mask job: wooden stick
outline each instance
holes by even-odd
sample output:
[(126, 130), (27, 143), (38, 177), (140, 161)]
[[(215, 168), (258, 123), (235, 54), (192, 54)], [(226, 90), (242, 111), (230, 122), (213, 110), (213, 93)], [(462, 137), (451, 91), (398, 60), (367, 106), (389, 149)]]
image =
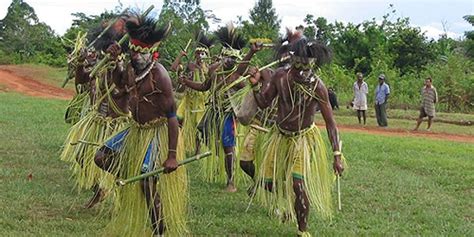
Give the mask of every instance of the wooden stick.
[(340, 177), (341, 176), (337, 175), (337, 184), (338, 200), (338, 210), (340, 211), (342, 210), (341, 197), (340, 182)]
[(249, 126), (255, 129), (266, 133), (270, 132), (271, 131), (263, 127), (253, 124), (252, 124)]
[[(231, 89), (233, 87), (239, 83), (244, 82), (242, 81), (248, 80), (249, 77), (250, 79), (250, 75), (246, 75), (248, 76), (242, 76), (228, 85), (223, 89), (223, 91), (227, 91)], [(259, 71), (261, 71), (271, 67), (277, 64), (285, 61), (289, 59), (290, 57), (291, 56), (287, 56), (275, 61), (260, 68), (259, 67)]]
[[(341, 211), (342, 209), (341, 193), (340, 186), (340, 174), (338, 174), (336, 175), (337, 183), (338, 200), (338, 210)], [(339, 152), (342, 152), (342, 140), (339, 140)], [(342, 163), (342, 160), (341, 161)]]
[[(162, 167), (154, 171), (149, 172), (124, 180), (118, 179), (115, 183), (119, 186), (124, 186), (124, 185), (132, 183), (152, 176), (156, 176), (164, 172), (165, 169), (166, 168)], [(204, 153), (188, 158), (178, 163), (178, 167), (186, 164), (192, 162), (196, 161), (209, 156), (212, 154), (209, 151)]]

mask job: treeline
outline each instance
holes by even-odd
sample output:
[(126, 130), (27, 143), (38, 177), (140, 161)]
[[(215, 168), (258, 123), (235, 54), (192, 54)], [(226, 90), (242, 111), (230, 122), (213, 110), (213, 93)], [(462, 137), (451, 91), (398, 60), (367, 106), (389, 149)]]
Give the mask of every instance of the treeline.
[[(327, 85), (335, 89), (342, 104), (349, 102), (352, 97), (352, 85), (355, 80), (355, 72), (363, 72), (373, 94), (378, 74), (384, 73), (392, 89), (391, 108), (417, 108), (420, 97), (420, 90), (426, 77), (431, 76), (440, 96), (439, 110), (445, 111), (474, 112), (474, 31), (465, 32), (463, 39), (451, 39), (442, 34), (438, 40), (429, 40), (419, 28), (410, 26), (409, 18), (396, 18), (396, 11), (391, 4), (389, 13), (383, 16), (381, 22), (377, 22), (374, 18), (359, 24), (337, 22), (329, 22), (324, 18), (308, 14), (301, 22), (306, 37), (314, 38), (328, 45), (333, 51), (333, 63), (323, 68), (320, 73)], [(39, 21), (32, 7), (21, 0), (13, 0), (4, 19), (0, 20), (0, 64), (17, 63), (42, 63), (58, 67), (66, 66), (66, 55), (71, 48), (76, 35), (80, 31), (84, 32), (89, 31), (105, 20), (112, 20), (125, 9), (119, 4), (115, 9), (98, 15), (87, 15), (83, 13), (74, 13), (74, 22), (62, 37), (57, 36), (47, 25)], [(208, 31), (210, 23), (224, 23), (211, 11), (202, 9), (199, 0), (165, 0), (159, 14), (160, 22), (173, 21), (173, 32), (161, 46), (161, 59), (163, 64), (169, 65), (192, 37), (200, 30)], [(276, 41), (280, 35), (280, 20), (273, 6), (272, 0), (259, 0), (249, 12), (249, 21), (239, 17), (233, 22), (247, 39), (258, 38), (268, 38)], [(273, 54), (270, 49), (257, 54), (254, 63), (261, 65), (268, 63), (273, 60)], [(474, 16), (463, 16), (466, 21), (474, 26)], [(218, 53), (219, 47), (212, 50)]]

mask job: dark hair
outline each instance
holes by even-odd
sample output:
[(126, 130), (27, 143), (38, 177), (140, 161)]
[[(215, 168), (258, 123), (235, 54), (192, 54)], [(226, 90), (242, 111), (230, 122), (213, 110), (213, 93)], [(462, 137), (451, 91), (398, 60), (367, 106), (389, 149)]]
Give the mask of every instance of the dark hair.
[(131, 39), (137, 39), (144, 43), (149, 44), (153, 44), (157, 42), (162, 41), (167, 35), (170, 29), (170, 25), (169, 23), (162, 26), (158, 26), (157, 23), (158, 21), (152, 18), (148, 17), (144, 17), (136, 13), (133, 17), (126, 22), (126, 27)]
[(331, 50), (326, 46), (316, 41), (309, 40), (305, 37), (302, 37), (290, 46), (290, 50), (293, 54), (295, 56), (303, 58), (316, 58), (316, 65), (319, 67), (331, 61), (332, 55)]
[(428, 81), (432, 82), (432, 78), (430, 76), (425, 79), (426, 80), (430, 80)]
[[(121, 37), (122, 39), (123, 34), (120, 32), (115, 30), (114, 27), (110, 27), (104, 34), (102, 34), (100, 38), (96, 38), (105, 30), (105, 28), (109, 25), (105, 22), (99, 26), (93, 29), (88, 33), (87, 38), (88, 42), (95, 42), (92, 46), (96, 49), (94, 50), (102, 51), (100, 50), (104, 51), (115, 41), (119, 41)], [(109, 21), (111, 25), (114, 22), (110, 21)]]
[(211, 48), (214, 44), (216, 40), (215, 38), (207, 35), (203, 31), (199, 31), (199, 32), (195, 34), (195, 38), (198, 43), (198, 45), (202, 47)]
[(292, 43), (303, 37), (301, 33), (302, 32), (297, 31), (293, 32), (291, 29), (287, 28), (286, 30), (286, 34), (285, 36), (280, 38), (275, 44), (273, 48), (274, 48), (274, 53), (275, 51), (274, 58), (277, 60), (281, 58), (284, 55), (289, 53), (291, 44)]
[(246, 43), (246, 41), (242, 35), (238, 33), (236, 28), (231, 24), (227, 24), (229, 25), (219, 28), (215, 33), (216, 37), (218, 38), (221, 43), (223, 47), (230, 48), (228, 47), (235, 49), (240, 50), (245, 47)]

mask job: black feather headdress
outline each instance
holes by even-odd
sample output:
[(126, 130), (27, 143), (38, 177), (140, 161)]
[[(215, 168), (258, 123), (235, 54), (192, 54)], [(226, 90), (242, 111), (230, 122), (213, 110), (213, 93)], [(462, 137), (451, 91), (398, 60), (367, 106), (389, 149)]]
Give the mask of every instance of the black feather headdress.
[(290, 52), (292, 55), (292, 61), (297, 61), (295, 62), (306, 64), (314, 62), (316, 66), (320, 67), (325, 64), (331, 62), (332, 53), (330, 49), (326, 46), (316, 41), (309, 40), (303, 36), (295, 42), (291, 44), (290, 48)]
[(215, 34), (221, 43), (223, 47), (222, 54), (228, 56), (232, 56), (236, 57), (241, 58), (240, 51), (241, 49), (245, 47), (246, 43), (246, 41), (242, 35), (238, 33), (236, 28), (234, 27), (232, 23), (228, 23), (227, 26), (219, 28), (215, 33)]
[(291, 45), (291, 44), (300, 39), (303, 37), (300, 31), (292, 31), (291, 29), (287, 28), (286, 29), (286, 35), (280, 38), (274, 46), (275, 56), (277, 60), (289, 53)]
[(95, 50), (100, 51), (105, 51), (109, 45), (116, 41), (119, 41), (120, 39), (124, 34), (120, 31), (113, 27), (110, 27), (105, 33), (101, 34), (105, 29), (107, 27), (107, 23), (104, 22), (104, 23), (97, 27), (93, 29), (88, 33), (87, 38), (88, 42), (93, 42), (92, 46)]
[(210, 48), (214, 45), (215, 41), (215, 38), (212, 38), (208, 36), (203, 32), (199, 32), (196, 36), (196, 37), (197, 44), (196, 51), (201, 51), (208, 52)]
[(149, 52), (156, 52), (160, 43), (168, 34), (172, 25), (169, 23), (163, 26), (159, 26), (156, 19), (140, 16), (130, 17), (126, 24), (126, 27), (130, 37), (130, 49), (144, 53)]

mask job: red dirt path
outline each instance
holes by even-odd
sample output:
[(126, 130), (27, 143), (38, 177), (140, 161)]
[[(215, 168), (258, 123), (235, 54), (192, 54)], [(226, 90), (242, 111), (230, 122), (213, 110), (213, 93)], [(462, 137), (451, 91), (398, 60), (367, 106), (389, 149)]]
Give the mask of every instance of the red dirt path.
[(0, 84), (5, 85), (8, 91), (15, 91), (27, 95), (37, 97), (45, 98), (62, 99), (66, 100), (71, 99), (74, 94), (74, 92), (70, 90), (59, 88), (27, 77), (23, 77), (16, 75), (10, 71), (6, 70), (0, 69)]

